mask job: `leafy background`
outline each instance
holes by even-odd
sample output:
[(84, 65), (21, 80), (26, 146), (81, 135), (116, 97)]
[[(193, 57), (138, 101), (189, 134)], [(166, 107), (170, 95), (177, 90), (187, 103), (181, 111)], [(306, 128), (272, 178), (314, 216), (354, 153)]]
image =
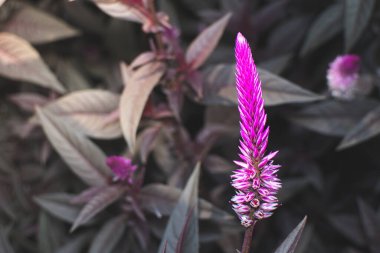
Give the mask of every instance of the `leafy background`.
[[(0, 252), (39, 252), (43, 253), (108, 252), (174, 252), (171, 246), (179, 245), (183, 252), (195, 252), (199, 241), (200, 252), (233, 252), (241, 246), (242, 230), (228, 203), (233, 193), (229, 183), (236, 157), (239, 134), (233, 71), (233, 49), (235, 34), (240, 31), (249, 39), (260, 70), (271, 131), (269, 149), (281, 151), (277, 162), (283, 166), (280, 173), (283, 183), (280, 199), (282, 205), (271, 218), (258, 224), (254, 233), (253, 252), (273, 252), (305, 215), (309, 217), (296, 252), (342, 252), (347, 253), (380, 252), (379, 161), (378, 155), (380, 126), (379, 97), (379, 4), (374, 0), (316, 1), (282, 0), (241, 1), (235, 0), (155, 0), (156, 9), (167, 14), (172, 27), (166, 52), (178, 58), (173, 60), (152, 52), (152, 44), (157, 49), (157, 31), (144, 20), (130, 14), (127, 0), (71, 1), (36, 0), (24, 1), (1, 1), (0, 64)], [(328, 65), (336, 56), (345, 53), (355, 53), (362, 57), (362, 75), (370, 79), (375, 88), (368, 97), (351, 101), (341, 101), (328, 95), (325, 76)], [(138, 177), (142, 184), (131, 189), (112, 180), (112, 174), (105, 164), (106, 156), (117, 154), (132, 158), (139, 167)], [(276, 252), (294, 252), (280, 247)]]

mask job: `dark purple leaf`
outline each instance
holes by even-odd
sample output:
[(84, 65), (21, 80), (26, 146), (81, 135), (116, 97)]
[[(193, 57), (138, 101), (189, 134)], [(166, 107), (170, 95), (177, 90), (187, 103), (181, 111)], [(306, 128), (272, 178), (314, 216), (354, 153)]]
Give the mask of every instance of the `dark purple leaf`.
[(305, 215), (305, 217), (297, 226), (287, 237), (280, 246), (276, 249), (275, 253), (293, 253), (295, 250), (304, 228), (306, 224), (307, 217)]

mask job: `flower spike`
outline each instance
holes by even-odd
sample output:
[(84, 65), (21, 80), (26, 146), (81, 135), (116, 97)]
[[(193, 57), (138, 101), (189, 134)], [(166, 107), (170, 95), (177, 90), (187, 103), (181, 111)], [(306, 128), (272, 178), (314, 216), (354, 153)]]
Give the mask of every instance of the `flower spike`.
[(265, 156), (269, 133), (269, 128), (266, 124), (267, 116), (264, 109), (264, 102), (262, 94), (261, 82), (254, 62), (248, 42), (241, 33), (237, 34), (235, 49), (236, 65), (236, 82), (238, 101), (238, 107), (240, 115), (240, 131), (241, 139), (239, 147), (240, 152), (239, 156), (240, 160), (234, 162), (239, 168), (234, 171), (232, 177), (232, 185), (236, 190), (236, 194), (231, 200), (233, 209), (241, 220), (241, 224), (246, 227), (250, 227), (257, 220), (263, 219), (271, 216), (273, 212), (278, 206), (277, 192), (281, 187), (281, 183), (277, 176), (277, 171), (280, 166), (274, 165), (272, 159), (276, 156), (277, 152), (271, 152)]

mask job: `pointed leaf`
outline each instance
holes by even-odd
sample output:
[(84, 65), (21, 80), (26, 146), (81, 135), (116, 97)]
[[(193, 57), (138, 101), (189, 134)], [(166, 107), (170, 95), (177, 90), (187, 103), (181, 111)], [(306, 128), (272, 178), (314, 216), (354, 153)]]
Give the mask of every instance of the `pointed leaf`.
[(343, 26), (343, 21), (342, 23), (343, 15), (343, 4), (339, 2), (333, 5), (332, 5), (318, 16), (318, 17), (313, 23), (310, 29), (306, 38), (303, 46), (301, 50), (301, 55), (305, 55), (314, 49), (318, 47), (332, 38), (336, 35), (342, 30)]
[(45, 87), (50, 88), (61, 93), (65, 91), (63, 87), (41, 58), (38, 52), (25, 40), (15, 35), (8, 33), (0, 33), (0, 75), (13, 79), (30, 82)]
[(372, 253), (375, 253), (380, 252), (380, 240), (379, 242), (380, 234), (380, 220), (378, 216), (377, 218), (376, 212), (364, 202), (362, 202), (364, 201), (360, 199), (359, 198), (358, 203), (360, 214), (360, 216), (367, 240), (368, 243)]
[(380, 106), (371, 111), (362, 118), (357, 125), (352, 128), (345, 136), (341, 143), (339, 144), (338, 149), (342, 149), (354, 146), (367, 140), (374, 137), (380, 133)]
[[(259, 68), (259, 75), (262, 82), (262, 85), (264, 101), (266, 106), (271, 106), (292, 103), (298, 103), (309, 102), (323, 99), (323, 97), (312, 92), (304, 89), (289, 81), (281, 77)], [(235, 79), (235, 68), (233, 64), (218, 64), (218, 65), (207, 68), (204, 73), (206, 89), (205, 94), (206, 99), (217, 101), (216, 96), (218, 96), (228, 101), (230, 101), (236, 104), (237, 102)]]
[(72, 223), (80, 212), (80, 207), (71, 204), (70, 201), (73, 196), (65, 193), (51, 193), (42, 195), (34, 197), (35, 202), (42, 208), (50, 214), (57, 218), (67, 222)]
[(198, 189), (200, 169), (200, 165), (198, 164), (188, 181), (184, 190), (181, 195), (179, 200), (170, 217), (158, 252), (163, 252), (166, 247), (166, 252), (171, 253), (178, 252), (180, 248), (182, 253), (197, 253), (199, 248), (198, 227)]
[(294, 252), (299, 241), (303, 230), (306, 224), (307, 217), (305, 216), (304, 218), (297, 226), (287, 237), (282, 243), (276, 250), (275, 253), (292, 253)]
[[(162, 184), (154, 183), (146, 186), (141, 190), (140, 199), (141, 207), (150, 212), (154, 213), (159, 217), (163, 216), (170, 215), (172, 211), (179, 199), (181, 194), (181, 190), (177, 188), (170, 186)], [(219, 222), (226, 221), (235, 219), (230, 214), (216, 207), (209, 202), (203, 199), (199, 199), (199, 218), (204, 219), (210, 219)]]
[(47, 253), (56, 252), (56, 251), (61, 243), (63, 232), (62, 228), (62, 224), (58, 223), (58, 220), (54, 219), (49, 215), (45, 212), (41, 211), (39, 216), (38, 227), (38, 244), (39, 252), (43, 253)]
[(96, 186), (106, 185), (108, 179), (112, 173), (105, 163), (106, 157), (102, 151), (82, 134), (76, 131), (66, 122), (60, 120), (59, 117), (53, 115), (49, 112), (45, 110), (37, 109), (37, 114), (41, 122), (44, 131), (53, 147), (60, 155), (73, 172), (78, 175), (81, 179), (89, 185)]
[(367, 25), (370, 19), (373, 10), (375, 5), (375, 0), (345, 0), (345, 28), (344, 32), (345, 38), (345, 51), (349, 51), (351, 48), (360, 37), (360, 36)]
[(123, 134), (128, 144), (130, 150), (134, 152), (135, 146), (137, 129), (140, 121), (141, 116), (148, 98), (153, 89), (159, 81), (165, 70), (164, 65), (158, 62), (154, 62), (145, 65), (136, 70), (127, 84), (124, 89), (121, 97), (119, 106), (120, 116), (120, 120)]
[(115, 185), (104, 188), (106, 189), (96, 195), (85, 205), (76, 219), (71, 229), (71, 232), (80, 226), (86, 223), (93, 217), (101, 211), (121, 197), (124, 192), (125, 192), (125, 188), (119, 185)]
[(364, 232), (361, 226), (359, 218), (357, 215), (337, 214), (336, 215), (332, 215), (328, 217), (328, 219), (332, 226), (339, 232), (348, 240), (353, 243), (359, 246), (363, 246), (366, 245)]
[(112, 17), (140, 23), (143, 23), (146, 18), (139, 10), (130, 6), (128, 6), (125, 2), (127, 1), (115, 0), (92, 0), (98, 7), (100, 9), (107, 14)]
[(105, 139), (116, 138), (121, 136), (121, 129), (119, 121), (119, 117), (117, 111), (120, 98), (115, 94), (105, 90), (87, 89), (89, 90), (84, 90), (73, 92), (51, 103), (44, 108), (54, 115), (58, 116), (60, 121), (67, 122), (75, 130), (91, 137)]
[(187, 50), (185, 56), (186, 62), (190, 65), (191, 69), (196, 69), (204, 63), (212, 52), (213, 52), (219, 41), (231, 17), (232, 13), (228, 13), (200, 33), (190, 45)]
[(25, 6), (18, 10), (5, 25), (3, 31), (11, 33), (19, 36), (32, 43), (38, 44), (43, 43), (47, 43), (71, 37), (78, 35), (78, 31), (73, 28), (65, 23), (61, 20), (49, 14), (29, 6)]
[(2, 6), (5, 2), (7, 0), (0, 0), (0, 6)]
[(289, 117), (290, 120), (309, 129), (323, 134), (335, 136), (344, 136), (358, 123), (364, 116), (367, 112), (379, 105), (375, 101), (362, 99), (348, 102), (344, 101), (330, 100), (321, 102), (321, 103), (309, 106)]
[(120, 215), (111, 219), (100, 229), (98, 233), (93, 240), (88, 253), (111, 253), (113, 249), (117, 244), (122, 237), (127, 224), (125, 215)]

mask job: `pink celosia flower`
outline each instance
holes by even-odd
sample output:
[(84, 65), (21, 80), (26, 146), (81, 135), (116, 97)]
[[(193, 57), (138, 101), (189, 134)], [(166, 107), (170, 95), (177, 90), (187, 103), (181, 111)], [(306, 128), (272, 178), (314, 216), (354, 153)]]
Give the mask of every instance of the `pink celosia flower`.
[(356, 55), (343, 55), (337, 57), (334, 61), (330, 63), (329, 68), (327, 74), (327, 78), (329, 89), (334, 97), (348, 100), (354, 98), (358, 96), (367, 94), (371, 89), (370, 83), (360, 78), (359, 74), (360, 64), (360, 57)]
[(110, 168), (113, 172), (116, 180), (127, 181), (132, 184), (133, 174), (135, 170), (136, 172), (137, 166), (133, 165), (131, 160), (121, 156), (109, 156), (111, 157), (107, 157), (106, 163)]
[(249, 44), (240, 32), (237, 36), (235, 49), (236, 63), (236, 78), (238, 102), (238, 107), (240, 115), (240, 130), (241, 138), (239, 147), (240, 151), (240, 160), (235, 162), (239, 167), (232, 176), (232, 185), (236, 190), (236, 195), (230, 200), (233, 204), (233, 208), (239, 217), (243, 226), (248, 227), (252, 225), (254, 221), (269, 217), (279, 204), (276, 196), (277, 192), (281, 187), (280, 181), (277, 177), (277, 172), (280, 166), (273, 164), (273, 159), (278, 152), (271, 152), (265, 156), (268, 141), (269, 129), (266, 125), (267, 116), (264, 110), (264, 102), (262, 96), (261, 82), (253, 59)]

